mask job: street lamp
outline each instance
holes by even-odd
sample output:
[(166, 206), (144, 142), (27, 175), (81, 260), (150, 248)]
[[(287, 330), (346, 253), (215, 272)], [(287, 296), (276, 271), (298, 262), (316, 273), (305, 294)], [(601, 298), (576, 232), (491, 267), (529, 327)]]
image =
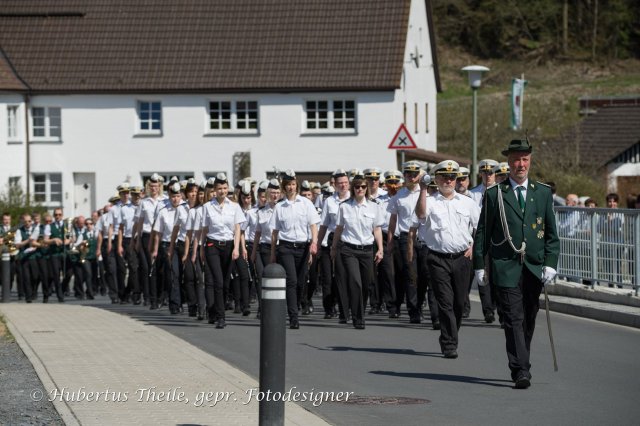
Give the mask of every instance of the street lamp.
[(489, 68), (477, 65), (472, 65), (462, 68), (462, 71), (467, 72), (470, 86), (473, 94), (473, 108), (472, 131), (472, 156), (471, 179), (472, 186), (477, 186), (477, 177), (478, 173), (477, 166), (477, 91), (481, 84), (482, 74), (489, 71)]

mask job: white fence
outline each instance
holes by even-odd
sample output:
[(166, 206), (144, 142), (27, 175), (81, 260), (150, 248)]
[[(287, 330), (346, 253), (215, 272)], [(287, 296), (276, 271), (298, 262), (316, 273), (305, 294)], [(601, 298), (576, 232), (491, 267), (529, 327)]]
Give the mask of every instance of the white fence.
[(625, 288), (629, 287), (634, 289), (637, 296), (639, 289), (638, 278), (640, 274), (640, 210), (622, 209), (555, 207), (557, 227), (560, 240), (560, 253), (558, 275), (590, 285), (603, 284)]

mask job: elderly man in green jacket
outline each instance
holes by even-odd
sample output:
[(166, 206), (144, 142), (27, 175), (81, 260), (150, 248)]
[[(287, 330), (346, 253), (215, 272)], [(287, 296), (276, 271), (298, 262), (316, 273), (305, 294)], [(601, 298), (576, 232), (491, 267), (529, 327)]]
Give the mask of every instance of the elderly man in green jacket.
[(485, 256), (488, 252), (492, 268), (491, 280), (497, 291), (498, 301), (504, 313), (504, 330), (511, 377), (517, 389), (524, 389), (530, 387), (530, 346), (535, 326), (535, 321), (539, 306), (539, 297), (543, 286), (552, 281), (556, 274), (559, 252), (559, 240), (557, 235), (551, 189), (542, 183), (530, 181), (528, 175), (531, 162), (532, 147), (527, 139), (511, 141), (507, 149), (502, 152), (507, 157), (510, 168), (509, 178), (487, 189), (484, 198), (473, 249), (473, 259), (476, 283), (480, 286), (487, 284), (484, 278)]

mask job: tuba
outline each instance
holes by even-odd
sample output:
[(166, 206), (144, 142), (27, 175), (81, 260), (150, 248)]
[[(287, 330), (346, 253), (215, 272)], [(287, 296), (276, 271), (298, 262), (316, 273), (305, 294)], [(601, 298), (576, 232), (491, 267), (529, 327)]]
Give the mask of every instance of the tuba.
[(83, 240), (77, 247), (78, 252), (79, 250), (80, 256), (80, 263), (84, 264), (86, 259), (86, 257), (89, 251), (89, 243), (87, 240)]

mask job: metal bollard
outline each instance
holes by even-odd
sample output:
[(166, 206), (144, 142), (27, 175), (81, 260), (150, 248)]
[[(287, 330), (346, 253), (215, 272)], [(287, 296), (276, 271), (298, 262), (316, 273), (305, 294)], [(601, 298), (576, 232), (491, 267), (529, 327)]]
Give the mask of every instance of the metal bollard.
[[(267, 426), (284, 425), (284, 401), (282, 397), (285, 386), (286, 325), (286, 270), (276, 262), (266, 266), (263, 273), (262, 280), (261, 326), (260, 331), (260, 357), (259, 390), (264, 396), (259, 403), (259, 426)], [(275, 393), (279, 394), (280, 398), (272, 398)], [(269, 391), (271, 398), (266, 398)]]
[(10, 302), (11, 292), (11, 286), (10, 263), (10, 255), (8, 252), (2, 254), (2, 303), (6, 303)]

